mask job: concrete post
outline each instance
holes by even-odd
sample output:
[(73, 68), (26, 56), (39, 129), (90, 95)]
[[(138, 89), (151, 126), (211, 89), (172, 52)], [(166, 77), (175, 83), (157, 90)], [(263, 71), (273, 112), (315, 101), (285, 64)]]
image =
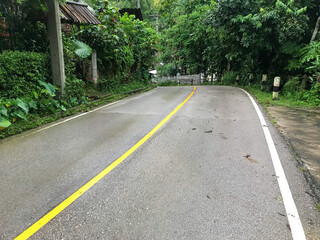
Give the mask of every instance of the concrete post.
[(95, 49), (93, 49), (92, 52), (92, 76), (94, 84), (97, 85), (98, 81), (98, 77), (97, 62), (97, 53)]
[(47, 0), (48, 10), (48, 32), (50, 44), (51, 63), (53, 83), (56, 85), (60, 86), (61, 92), (63, 95), (65, 86), (65, 72), (64, 65), (63, 50), (63, 46), (61, 32), (61, 24), (60, 19), (59, 4), (57, 0)]
[(273, 94), (273, 98), (271, 99), (276, 100), (278, 99), (278, 98), (280, 83), (280, 77), (275, 77), (274, 79)]
[(263, 93), (266, 89), (267, 79), (267, 74), (263, 74), (262, 77), (261, 87), (261, 91), (263, 91)]
[(307, 75), (303, 75), (302, 79), (301, 88), (303, 90), (307, 89), (306, 88), (306, 85), (308, 77)]
[(254, 77), (252, 73), (250, 73), (249, 76), (249, 85), (251, 85), (253, 78)]

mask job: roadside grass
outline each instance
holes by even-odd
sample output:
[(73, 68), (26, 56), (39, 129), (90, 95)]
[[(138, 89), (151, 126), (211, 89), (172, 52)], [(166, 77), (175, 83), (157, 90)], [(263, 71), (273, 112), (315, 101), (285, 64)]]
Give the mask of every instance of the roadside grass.
[(62, 118), (74, 115), (92, 110), (97, 107), (123, 99), (129, 95), (143, 92), (151, 90), (157, 86), (151, 85), (144, 85), (142, 86), (138, 85), (128, 87), (124, 87), (112, 93), (105, 95), (97, 96), (87, 103), (84, 103), (72, 108), (47, 116), (32, 115), (32, 114), (28, 115), (27, 121), (22, 120), (16, 122), (9, 127), (2, 130), (0, 130), (0, 140), (8, 137), (14, 135), (21, 133), (25, 131), (30, 130), (35, 128), (58, 120)]
[(291, 97), (287, 96), (283, 96), (280, 92), (278, 100), (273, 100), (272, 97), (272, 92), (262, 92), (260, 88), (261, 87), (256, 85), (254, 86), (248, 86), (242, 87), (254, 96), (262, 106), (266, 107), (271, 106), (281, 106), (290, 107), (295, 108), (293, 107), (306, 108), (320, 108), (312, 102), (305, 101), (294, 98), (294, 96)]
[(129, 92), (137, 89), (141, 89), (146, 87), (146, 84), (142, 82), (134, 81), (127, 84), (122, 84), (115, 87), (109, 91), (112, 94), (119, 94)]

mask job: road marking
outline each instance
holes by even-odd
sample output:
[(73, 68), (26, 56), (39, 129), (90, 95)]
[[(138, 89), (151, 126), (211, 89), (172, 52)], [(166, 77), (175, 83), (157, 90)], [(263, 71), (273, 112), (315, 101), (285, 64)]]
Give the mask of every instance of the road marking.
[(294, 200), (287, 180), (278, 154), (270, 132), (262, 113), (259, 108), (257, 104), (251, 95), (245, 90), (241, 89), (243, 91), (247, 94), (253, 105), (258, 115), (267, 143), (274, 167), (283, 201), (287, 215), (293, 239), (296, 240), (304, 240), (306, 239), (304, 231)]
[(88, 182), (74, 193), (49, 212), (14, 239), (18, 240), (27, 239), (37, 232), (41, 228), (45, 225), (66, 208), (87, 191), (122, 162), (128, 157), (136, 150), (145, 142), (160, 128), (188, 101), (194, 93), (196, 89), (194, 85), (194, 89), (190, 95), (177, 107), (152, 130), (137, 143), (126, 152), (120, 157), (111, 164)]

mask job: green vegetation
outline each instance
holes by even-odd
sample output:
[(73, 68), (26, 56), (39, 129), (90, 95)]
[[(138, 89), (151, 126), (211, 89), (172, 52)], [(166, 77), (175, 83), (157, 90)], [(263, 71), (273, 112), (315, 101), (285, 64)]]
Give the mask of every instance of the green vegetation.
[[(60, 93), (58, 88), (52, 85), (50, 66), (49, 47), (46, 24), (47, 16), (46, 0), (3, 0), (0, 9), (0, 16), (3, 20), (0, 26), (0, 125), (4, 132), (20, 124), (26, 124), (30, 116), (42, 117), (59, 112), (67, 112), (72, 108), (88, 103), (97, 96), (109, 96), (113, 94), (143, 88), (149, 84), (149, 71), (157, 66), (158, 77), (203, 73), (205, 77), (212, 74), (216, 75), (218, 84), (243, 86), (256, 96), (263, 105), (275, 105), (309, 107), (320, 107), (320, 41), (317, 27), (320, 22), (320, 14), (317, 0), (278, 0), (258, 1), (222, 0), (216, 1), (202, 0), (198, 1), (180, 0), (141, 0), (142, 11), (145, 21), (141, 21), (127, 15), (120, 16), (117, 7), (124, 8), (136, 8), (136, 2), (129, 1), (85, 0), (94, 10), (102, 24), (96, 25), (81, 25), (64, 34), (63, 39), (66, 77), (65, 94)], [(97, 51), (99, 78), (98, 84), (94, 85), (90, 71), (90, 57), (93, 49)], [(274, 76), (281, 76), (280, 96), (278, 101), (272, 101), (271, 95)], [(266, 92), (260, 92), (260, 84), (262, 74), (267, 74)], [(159, 35), (155, 31), (155, 16), (159, 16)], [(177, 85), (170, 82), (160, 82), (160, 86)], [(60, 4), (64, 4), (66, 0), (59, 0)]]
[[(125, 97), (129, 93), (137, 89), (141, 91), (152, 88), (149, 84), (149, 71), (155, 62), (155, 56), (157, 41), (156, 32), (145, 22), (136, 19), (132, 16), (125, 15), (121, 16), (115, 7), (105, 0), (93, 0), (88, 2), (95, 12), (102, 24), (96, 25), (82, 25), (78, 27), (72, 27), (71, 32), (63, 33), (63, 40), (66, 80), (65, 92), (61, 93), (58, 87), (53, 85), (51, 74), (48, 35), (46, 26), (47, 18), (47, 6), (45, 0), (2, 0), (0, 6), (0, 138), (5, 137), (78, 112), (86, 111), (97, 105)], [(90, 68), (91, 62), (90, 56), (94, 48), (97, 52), (99, 77), (98, 85), (93, 84)], [(59, 4), (65, 4), (65, 0), (59, 0)]]
[(320, 94), (319, 90), (319, 86), (318, 84), (310, 91), (308, 91), (298, 92), (293, 95), (287, 96), (289, 95), (284, 95), (280, 94), (278, 100), (272, 100), (272, 93), (270, 92), (263, 92), (261, 91), (261, 87), (257, 85), (253, 86), (248, 86), (244, 87), (246, 90), (256, 97), (260, 104), (264, 106), (276, 106), (299, 107), (309, 107), (311, 108), (320, 107), (320, 103), (317, 96), (320, 96), (317, 94)]
[(320, 204), (317, 204), (316, 207), (320, 213)]
[(161, 31), (160, 61), (164, 64), (158, 67), (159, 76), (173, 76), (177, 74), (198, 74), (204, 72), (205, 76), (215, 73), (218, 78), (219, 85), (234, 85), (238, 76), (237, 84), (241, 86), (248, 86), (260, 83), (262, 74), (268, 74), (267, 91), (272, 90), (274, 76), (281, 76), (281, 83), (282, 99), (288, 99), (286, 104), (293, 105), (319, 107), (320, 96), (318, 92), (320, 79), (320, 42), (317, 25), (320, 21), (320, 14), (317, 1), (291, 0), (250, 1), (228, 0), (211, 1), (163, 0), (156, 3), (162, 18), (160, 27)]
[[(148, 91), (154, 88), (154, 86), (150, 86), (138, 89), (127, 86), (126, 89), (128, 91), (116, 94), (108, 94), (107, 96), (101, 97), (96, 100), (91, 100), (81, 104), (74, 107), (63, 110), (57, 111), (53, 114), (47, 115), (42, 116), (38, 114), (29, 114), (24, 121), (17, 121), (9, 127), (3, 128), (0, 132), (0, 139), (2, 139), (37, 127), (60, 119), (69, 116), (79, 113), (86, 112), (91, 110), (98, 106), (120, 100), (132, 94)], [(2, 109), (0, 104), (0, 115), (3, 109)]]
[(0, 96), (3, 98), (32, 97), (39, 94), (41, 90), (41, 87), (38, 81), (50, 81), (49, 66), (49, 59), (48, 54), (32, 52), (9, 51), (5, 51), (0, 54)]

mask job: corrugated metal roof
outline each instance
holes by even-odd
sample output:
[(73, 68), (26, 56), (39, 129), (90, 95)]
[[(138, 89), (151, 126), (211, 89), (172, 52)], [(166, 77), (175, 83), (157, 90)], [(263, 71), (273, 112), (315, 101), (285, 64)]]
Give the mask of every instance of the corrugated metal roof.
[(75, 24), (75, 23), (80, 24), (92, 24), (96, 25), (101, 23), (88, 8), (88, 5), (80, 3), (67, 1), (65, 4), (61, 4), (60, 7), (60, 13), (61, 21), (62, 23), (66, 23)]

